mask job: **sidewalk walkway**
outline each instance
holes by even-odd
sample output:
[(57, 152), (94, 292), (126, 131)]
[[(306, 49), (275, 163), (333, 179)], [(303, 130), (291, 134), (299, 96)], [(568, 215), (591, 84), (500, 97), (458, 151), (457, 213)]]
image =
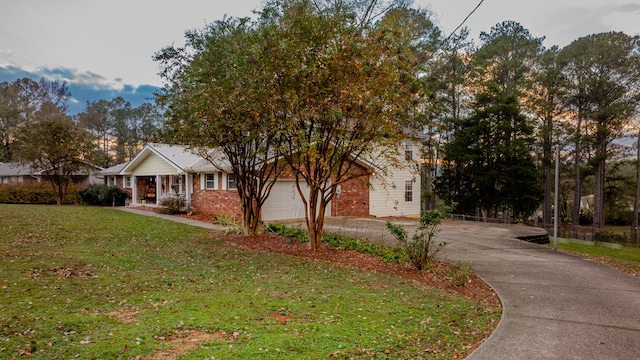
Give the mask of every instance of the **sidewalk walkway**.
[[(487, 341), (469, 356), (470, 360), (520, 359), (640, 359), (640, 279), (586, 259), (515, 239), (516, 237), (532, 235), (542, 230), (521, 226), (504, 226), (461, 221), (445, 221), (438, 238), (448, 243), (439, 255), (446, 260), (471, 262), (476, 273), (496, 290), (503, 304), (503, 316), (497, 328)], [(347, 233), (358, 238), (380, 243), (392, 242), (385, 229), (385, 219), (327, 218), (326, 230)], [(189, 219), (134, 210), (122, 210), (164, 218), (210, 229), (225, 229), (219, 226)], [(418, 221), (402, 220), (404, 226), (412, 233)], [(301, 226), (301, 221), (288, 221), (288, 226)]]

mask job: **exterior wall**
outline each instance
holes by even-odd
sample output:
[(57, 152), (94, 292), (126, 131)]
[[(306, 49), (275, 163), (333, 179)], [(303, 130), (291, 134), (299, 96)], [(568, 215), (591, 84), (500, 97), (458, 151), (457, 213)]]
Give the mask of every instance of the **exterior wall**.
[(178, 170), (169, 164), (165, 160), (154, 154), (148, 155), (141, 164), (131, 170), (132, 175), (141, 176), (170, 175), (178, 175)]
[[(419, 146), (413, 145), (413, 156), (411, 161), (407, 161), (404, 157), (405, 152), (402, 148), (397, 158), (397, 163), (401, 164), (401, 168), (391, 166), (387, 166), (386, 174), (379, 174), (376, 176), (372, 176), (370, 180), (371, 186), (369, 190), (370, 196), (370, 215), (378, 217), (393, 216), (419, 216), (421, 204), (420, 199), (421, 194), (419, 166)], [(412, 187), (412, 201), (405, 201), (405, 182), (410, 180)]]
[(0, 184), (4, 184), (29, 183), (39, 183), (38, 179), (34, 178), (30, 176), (19, 175), (15, 176), (11, 175), (12, 176), (0, 176)]
[(370, 216), (369, 176), (363, 174), (367, 174), (367, 170), (363, 168), (358, 168), (356, 171), (364, 176), (350, 180), (340, 185), (340, 193), (335, 196), (332, 202), (332, 216), (349, 216), (366, 217)]
[[(407, 172), (396, 172), (392, 177), (388, 177), (384, 180), (378, 177), (371, 178), (370, 200), (371, 202), (370, 211), (370, 215), (378, 217), (391, 216), (420, 216), (420, 195), (421, 191), (419, 177), (413, 182), (414, 176)], [(409, 202), (405, 201), (405, 180), (412, 181), (413, 189), (413, 199)]]
[(223, 190), (223, 176), (218, 176), (218, 190), (201, 189), (200, 182), (200, 174), (193, 176), (193, 193), (191, 203), (192, 207), (197, 215), (212, 219), (217, 215), (227, 215), (232, 216), (238, 219), (242, 218), (240, 202), (238, 194), (236, 189), (230, 190)]

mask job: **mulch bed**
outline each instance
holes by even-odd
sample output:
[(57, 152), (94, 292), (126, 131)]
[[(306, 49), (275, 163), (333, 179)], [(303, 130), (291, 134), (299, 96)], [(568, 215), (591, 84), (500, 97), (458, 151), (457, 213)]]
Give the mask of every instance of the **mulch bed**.
[(260, 234), (255, 237), (248, 237), (241, 234), (226, 233), (213, 231), (212, 235), (216, 238), (238, 246), (244, 250), (284, 254), (317, 261), (327, 262), (339, 266), (361, 270), (388, 274), (414, 281), (425, 286), (436, 288), (470, 298), (494, 307), (501, 307), (500, 301), (493, 289), (475, 275), (471, 274), (469, 281), (463, 285), (458, 285), (451, 279), (446, 277), (450, 268), (455, 267), (455, 265), (440, 261), (436, 261), (429, 271), (420, 271), (416, 269), (409, 263), (386, 263), (373, 256), (352, 250), (340, 250), (330, 247), (324, 243), (319, 251), (313, 251), (309, 250), (309, 244), (295, 241), (286, 243), (283, 237), (273, 234)]

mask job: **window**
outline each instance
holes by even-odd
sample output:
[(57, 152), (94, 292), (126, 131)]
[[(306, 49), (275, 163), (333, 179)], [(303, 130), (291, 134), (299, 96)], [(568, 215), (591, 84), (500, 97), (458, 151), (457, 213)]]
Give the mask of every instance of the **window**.
[(405, 202), (412, 202), (413, 200), (413, 181), (411, 180), (405, 180)]
[(205, 174), (205, 189), (212, 190), (218, 189), (217, 188), (217, 180), (215, 174)]
[(227, 183), (227, 189), (231, 190), (236, 189), (237, 189), (236, 177), (235, 174), (228, 174), (227, 177), (228, 182)]
[(108, 176), (108, 185), (111, 186), (116, 186), (116, 177), (114, 176)]
[(405, 160), (408, 161), (412, 161), (413, 159), (413, 144), (409, 142), (405, 142)]
[(124, 178), (125, 188), (131, 188), (132, 186), (132, 180), (131, 176), (125, 176)]

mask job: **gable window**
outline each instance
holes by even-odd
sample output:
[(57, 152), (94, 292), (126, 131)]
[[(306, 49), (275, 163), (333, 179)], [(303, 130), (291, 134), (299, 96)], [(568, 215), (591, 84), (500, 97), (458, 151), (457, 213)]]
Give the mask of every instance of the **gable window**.
[(411, 180), (405, 180), (405, 202), (412, 202), (413, 200), (413, 181)]
[(132, 186), (132, 180), (131, 176), (124, 176), (124, 180), (125, 188), (131, 188)]
[(111, 186), (116, 186), (116, 177), (114, 176), (108, 176), (108, 185)]
[(237, 189), (236, 177), (235, 174), (228, 174), (227, 177), (227, 189), (232, 190)]
[(205, 185), (205, 189), (210, 190), (216, 190), (217, 188), (217, 179), (215, 175), (216, 174), (205, 174), (205, 182), (204, 180)]
[(412, 161), (413, 159), (413, 144), (409, 142), (405, 142), (405, 160), (408, 161)]

